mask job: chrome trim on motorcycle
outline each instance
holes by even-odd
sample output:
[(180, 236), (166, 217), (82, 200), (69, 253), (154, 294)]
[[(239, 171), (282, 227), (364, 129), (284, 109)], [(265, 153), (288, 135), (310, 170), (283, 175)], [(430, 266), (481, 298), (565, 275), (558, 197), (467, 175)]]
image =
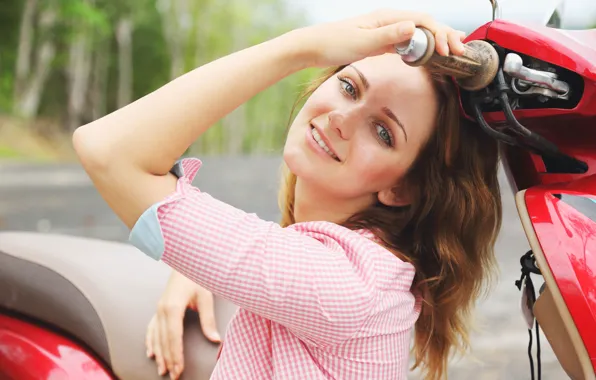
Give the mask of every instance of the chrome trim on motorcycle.
[[(488, 92), (477, 92), (470, 99), (472, 109), (476, 120), (484, 131), (490, 136), (506, 144), (522, 147), (530, 150), (545, 157), (557, 158), (558, 168), (556, 172), (575, 173), (581, 174), (587, 172), (588, 168), (586, 163), (560, 151), (557, 145), (548, 140), (538, 133), (530, 130), (520, 123), (515, 116), (511, 105), (511, 101), (508, 94), (513, 90), (506, 81), (504, 73), (504, 68), (500, 68), (495, 78), (494, 85), (496, 90)], [(484, 118), (482, 113), (481, 106), (482, 102), (493, 102), (495, 101), (499, 103), (504, 114), (506, 123), (505, 127), (497, 130), (489, 125)], [(512, 134), (505, 133), (506, 130)]]
[[(565, 82), (557, 79), (557, 74), (533, 69), (523, 66), (523, 61), (521, 57), (514, 53), (509, 53), (506, 57), (503, 66), (503, 71), (512, 77), (521, 80), (520, 84), (524, 82), (542, 88), (551, 90), (559, 94), (558, 97), (562, 96), (564, 97), (568, 96), (570, 89), (569, 85)], [(542, 95), (546, 96), (550, 93), (542, 93)]]
[(489, 0), (491, 4), (492, 8), (492, 19), (493, 21), (498, 18), (501, 18), (501, 9), (499, 5), (497, 0)]
[(511, 87), (514, 92), (519, 95), (526, 96), (538, 96), (538, 100), (543, 103), (549, 100), (547, 98), (569, 100), (569, 93), (563, 94), (559, 94), (553, 90), (541, 87), (535, 86), (530, 82), (515, 78), (511, 81)]

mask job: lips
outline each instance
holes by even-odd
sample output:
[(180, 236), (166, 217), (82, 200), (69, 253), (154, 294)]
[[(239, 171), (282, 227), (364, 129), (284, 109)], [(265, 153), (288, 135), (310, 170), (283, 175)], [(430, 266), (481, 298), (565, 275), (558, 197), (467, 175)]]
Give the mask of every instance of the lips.
[(330, 145), (329, 141), (324, 134), (319, 131), (320, 130), (311, 124), (311, 133), (313, 138), (318, 145), (331, 157), (336, 161), (340, 162), (339, 158)]

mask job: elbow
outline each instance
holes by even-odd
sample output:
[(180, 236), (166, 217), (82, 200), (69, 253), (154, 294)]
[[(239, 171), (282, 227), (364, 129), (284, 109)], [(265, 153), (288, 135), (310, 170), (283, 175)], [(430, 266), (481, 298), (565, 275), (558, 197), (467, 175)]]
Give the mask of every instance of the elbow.
[(97, 134), (94, 128), (90, 128), (88, 125), (77, 128), (73, 134), (72, 138), (72, 142), (75, 153), (82, 166), (88, 173), (106, 170), (109, 165), (109, 159), (110, 155), (107, 147), (103, 140)]

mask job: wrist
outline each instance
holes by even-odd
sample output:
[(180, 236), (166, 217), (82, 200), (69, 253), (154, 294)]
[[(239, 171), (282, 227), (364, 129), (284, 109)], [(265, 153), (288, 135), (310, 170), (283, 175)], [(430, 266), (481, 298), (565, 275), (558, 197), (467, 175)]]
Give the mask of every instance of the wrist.
[(314, 45), (308, 41), (306, 28), (299, 28), (286, 33), (271, 41), (279, 45), (276, 48), (280, 51), (285, 61), (287, 61), (293, 71), (297, 72), (307, 68), (313, 67), (316, 60), (316, 55), (312, 46)]

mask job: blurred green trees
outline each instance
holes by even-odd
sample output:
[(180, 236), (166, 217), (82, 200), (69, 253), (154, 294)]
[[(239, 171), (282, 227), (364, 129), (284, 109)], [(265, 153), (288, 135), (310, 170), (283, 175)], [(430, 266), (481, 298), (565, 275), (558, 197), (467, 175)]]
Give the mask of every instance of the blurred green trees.
[[(304, 16), (289, 9), (282, 0), (0, 0), (0, 112), (27, 120), (42, 118), (54, 120), (62, 132), (69, 133), (78, 126), (100, 117), (141, 97), (183, 73), (226, 54), (266, 40), (304, 24)], [(202, 137), (193, 148), (201, 152), (235, 154), (279, 152), (283, 142), (289, 113), (300, 86), (309, 80), (314, 72), (305, 71), (287, 78), (254, 98), (222, 120)]]

